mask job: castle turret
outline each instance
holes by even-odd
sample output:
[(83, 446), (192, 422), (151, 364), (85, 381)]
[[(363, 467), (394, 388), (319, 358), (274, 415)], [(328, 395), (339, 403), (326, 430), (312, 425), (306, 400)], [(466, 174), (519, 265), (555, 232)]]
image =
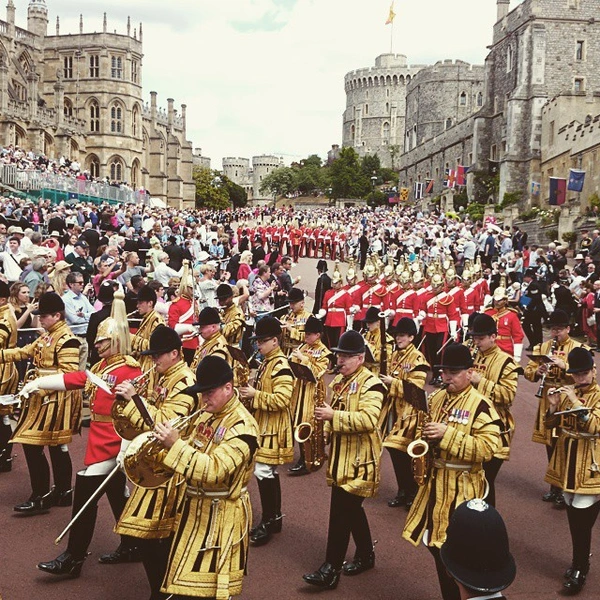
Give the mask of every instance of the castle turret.
[(31, 0), (28, 7), (27, 30), (37, 36), (43, 37), (47, 35), (48, 20), (48, 11), (45, 0)]
[(497, 22), (500, 21), (506, 17), (510, 10), (510, 0), (497, 0)]

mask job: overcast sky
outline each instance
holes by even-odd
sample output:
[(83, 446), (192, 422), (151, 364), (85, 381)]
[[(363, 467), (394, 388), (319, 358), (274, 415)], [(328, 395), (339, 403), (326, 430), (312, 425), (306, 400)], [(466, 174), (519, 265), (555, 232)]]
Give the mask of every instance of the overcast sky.
[[(166, 99), (173, 96), (176, 106), (185, 103), (188, 107), (188, 139), (212, 159), (212, 168), (221, 168), (222, 156), (281, 155), (287, 163), (314, 153), (324, 157), (332, 144), (341, 143), (342, 115), (345, 106), (344, 75), (353, 69), (372, 66), (377, 55), (390, 52), (390, 26), (385, 26), (391, 0), (86, 0), (77, 4), (70, 0), (46, 0), (49, 11), (49, 34), (55, 34), (56, 15), (60, 16), (61, 34), (79, 32), (79, 12), (83, 11), (85, 32), (102, 31), (102, 13), (107, 11), (108, 31), (126, 32), (127, 15), (131, 16), (133, 28), (143, 21), (143, 87), (146, 101), (151, 90), (157, 91), (159, 105), (166, 107)], [(496, 0), (396, 0), (393, 51), (407, 55), (409, 64), (430, 64), (443, 59), (459, 59), (483, 65), (496, 16)], [(15, 0), (18, 25), (25, 26), (27, 0)], [(511, 0), (511, 10), (522, 1)]]

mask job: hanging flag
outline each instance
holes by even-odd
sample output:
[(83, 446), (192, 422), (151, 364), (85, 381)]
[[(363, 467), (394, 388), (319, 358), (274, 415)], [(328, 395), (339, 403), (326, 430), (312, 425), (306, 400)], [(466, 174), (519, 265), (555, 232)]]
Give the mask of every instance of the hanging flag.
[(389, 192), (388, 195), (388, 202), (391, 203), (398, 203), (399, 201), (398, 193), (396, 192)]
[(407, 201), (409, 196), (409, 188), (402, 187), (400, 190), (400, 200), (403, 201)]
[(392, 24), (396, 15), (394, 11), (394, 2), (393, 0), (390, 6), (388, 20), (385, 23), (385, 25)]
[(585, 177), (585, 171), (574, 169), (570, 169), (567, 189), (571, 191), (580, 192), (584, 189), (583, 188)]
[(463, 165), (458, 165), (456, 171), (455, 170), (456, 176), (456, 185), (459, 186), (466, 186), (466, 175), (469, 171), (469, 167), (461, 166)]
[(416, 200), (422, 199), (424, 195), (424, 183), (422, 182), (415, 182), (414, 185), (414, 196)]
[(566, 196), (566, 188), (567, 180), (563, 178), (550, 177), (550, 187), (549, 204), (555, 206), (559, 206), (565, 203)]
[(452, 169), (446, 169), (445, 173), (445, 177), (444, 186), (447, 188), (454, 188), (456, 183), (456, 173), (457, 172)]
[(539, 196), (541, 191), (541, 183), (532, 181), (531, 186), (531, 192), (532, 196)]
[(433, 190), (434, 184), (434, 180), (432, 179), (426, 179), (426, 183), (425, 192), (427, 194), (431, 194)]

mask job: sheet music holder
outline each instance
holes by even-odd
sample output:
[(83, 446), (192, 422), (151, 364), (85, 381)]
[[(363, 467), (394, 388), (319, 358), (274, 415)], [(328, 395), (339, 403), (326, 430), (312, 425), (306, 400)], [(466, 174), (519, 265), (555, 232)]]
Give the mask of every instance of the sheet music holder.
[(292, 371), (295, 377), (304, 381), (312, 383), (318, 383), (312, 371), (308, 366), (298, 363), (290, 361), (289, 364)]
[(248, 359), (243, 351), (239, 347), (231, 345), (227, 345), (228, 350), (233, 359), (247, 366), (248, 366)]
[(427, 396), (425, 390), (407, 380), (402, 380), (404, 400), (406, 401), (417, 410), (422, 411), (427, 413), (429, 409), (428, 408)]
[(537, 354), (526, 354), (529, 359), (539, 363), (547, 364), (553, 362), (552, 358), (551, 357), (547, 355)]

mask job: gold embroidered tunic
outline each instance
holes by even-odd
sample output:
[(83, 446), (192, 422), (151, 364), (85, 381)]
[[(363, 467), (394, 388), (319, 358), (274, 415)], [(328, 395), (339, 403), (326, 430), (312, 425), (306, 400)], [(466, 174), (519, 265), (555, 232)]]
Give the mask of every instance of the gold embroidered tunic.
[(393, 352), (390, 362), (390, 376), (394, 378), (390, 385), (386, 405), (386, 410), (382, 410), (382, 417), (380, 423), (384, 425), (391, 420), (393, 424), (384, 441), (383, 446), (406, 452), (408, 444), (415, 439), (418, 422), (418, 411), (410, 404), (404, 400), (403, 382), (408, 381), (420, 388), (424, 388), (429, 365), (424, 355), (411, 343), (403, 350), (397, 350)]
[(349, 493), (363, 497), (372, 497), (376, 495), (380, 480), (380, 462), (382, 450), (381, 435), (378, 427), (385, 388), (382, 382), (363, 365), (347, 378), (338, 374), (331, 383), (332, 394), (331, 405), (334, 410), (333, 420), (325, 422), (324, 430), (329, 433), (331, 441), (327, 472), (327, 485), (340, 487)]
[[(15, 348), (17, 343), (17, 323), (13, 312), (8, 304), (0, 307), (0, 348), (5, 349)], [(14, 362), (3, 362), (0, 366), (0, 395), (13, 394), (17, 391), (19, 376)], [(14, 408), (12, 405), (5, 407), (0, 407), (0, 415), (8, 415), (13, 413)]]
[(152, 356), (148, 355), (142, 355), (141, 353), (149, 349), (149, 343), (150, 337), (156, 327), (165, 323), (163, 318), (154, 309), (144, 316), (137, 331), (131, 338), (131, 342), (132, 356), (139, 362), (142, 373), (150, 372), (145, 380), (144, 391), (140, 390), (142, 397), (147, 390), (152, 390), (157, 376), (155, 370), (151, 370), (153, 366)]
[(218, 356), (222, 358), (233, 368), (234, 362), (227, 347), (227, 340), (219, 330), (210, 337), (205, 339), (201, 345), (199, 345), (195, 352), (190, 368), (195, 374), (198, 364), (208, 355)]
[(291, 403), (293, 388), (293, 375), (286, 357), (280, 348), (276, 348), (265, 356), (263, 361), (257, 372), (254, 387), (257, 391), (252, 401), (253, 414), (258, 424), (259, 432), (259, 447), (256, 458), (257, 462), (274, 465), (287, 463), (293, 460), (293, 443), (292, 430)]
[[(30, 396), (25, 404), (11, 442), (35, 445), (55, 445), (71, 443), (73, 429), (78, 428), (82, 401), (81, 391), (77, 390), (61, 392), (41, 390)], [(16, 348), (0, 351), (0, 362), (4, 363), (31, 359), (36, 378), (46, 375), (72, 372), (79, 370), (79, 353), (80, 341), (74, 336), (65, 321), (61, 320), (54, 324), (49, 331), (45, 332), (35, 341), (22, 348)]]
[(600, 386), (595, 380), (589, 386), (575, 390), (580, 401), (574, 403), (562, 394), (557, 412), (582, 406), (591, 408), (587, 422), (575, 414), (561, 415), (546, 415), (546, 426), (550, 429), (558, 426), (559, 436), (546, 473), (545, 481), (560, 488), (564, 491), (576, 494), (599, 495), (600, 489)]
[(249, 530), (252, 522), (251, 506), (247, 486), (253, 472), (255, 451), (257, 447), (258, 427), (254, 419), (241, 403), (236, 393), (219, 414), (202, 413), (194, 425), (194, 431), (187, 442), (180, 439), (172, 446), (164, 459), (164, 464), (175, 471), (185, 484), (181, 486), (182, 500), (178, 512), (176, 530), (162, 592), (190, 596), (215, 597), (220, 600), (226, 600), (231, 596), (241, 594), (243, 577), (246, 566)]
[[(568, 354), (574, 348), (579, 346), (588, 347), (568, 337), (564, 343), (558, 343), (552, 355), (562, 359), (566, 365), (566, 369), (560, 369), (555, 365), (549, 365), (549, 370), (544, 383), (542, 399), (540, 397), (532, 439), (536, 443), (551, 445), (554, 434), (552, 429), (547, 429), (545, 423), (545, 416), (549, 406), (547, 395), (548, 390), (552, 387), (559, 387), (566, 384), (571, 384), (574, 380), (565, 372), (568, 367)], [(531, 359), (525, 368), (524, 377), (533, 382), (537, 382), (541, 379), (536, 373), (540, 363)], [(552, 338), (543, 343), (534, 347), (533, 353), (541, 355), (550, 355), (553, 343)]]
[(245, 316), (243, 312), (237, 304), (233, 303), (232, 305), (225, 308), (224, 309), (221, 317), (223, 322), (222, 334), (226, 339), (228, 344), (235, 346), (239, 346), (243, 336), (245, 325)]
[(294, 384), (292, 400), (292, 404), (294, 416), (294, 426), (304, 422), (310, 422), (314, 419), (315, 395), (317, 388), (322, 395), (323, 401), (325, 398), (325, 385), (323, 377), (329, 365), (329, 360), (331, 353), (322, 341), (318, 340), (315, 344), (311, 345), (304, 343), (299, 348), (303, 356), (299, 361), (295, 356), (290, 358), (290, 362), (297, 362), (310, 368), (317, 382), (316, 384), (299, 378), (295, 379)]
[(463, 502), (477, 497), (481, 498), (487, 489), (483, 464), (488, 461), (499, 451), (501, 421), (492, 403), (470, 385), (460, 393), (452, 394), (442, 389), (436, 390), (429, 398), (431, 422), (448, 424), (444, 437), (433, 447), (434, 457), (433, 467), (425, 485), (420, 486), (407, 518), (402, 536), (416, 546), (420, 543), (426, 530), (429, 531), (428, 546), (441, 547), (445, 539), (449, 520), (456, 506)]
[(288, 358), (292, 351), (300, 346), (304, 342), (305, 336), (305, 325), (311, 313), (304, 309), (298, 313), (291, 311), (280, 319), (282, 325), (288, 325), (291, 327), (288, 329), (282, 327), (282, 340), (281, 349)]
[[(374, 362), (365, 362), (365, 366), (378, 378), (380, 374), (381, 362), (381, 352), (382, 348), (381, 337), (381, 332), (378, 326), (377, 328), (371, 331), (367, 331), (364, 336), (365, 340), (369, 347), (374, 359)], [(386, 334), (386, 346), (387, 358), (386, 371), (393, 351), (394, 339), (388, 334)]]
[(478, 351), (475, 356), (473, 369), (481, 375), (482, 379), (475, 387), (482, 395), (492, 402), (498, 413), (502, 422), (501, 435), (501, 448), (493, 457), (508, 461), (510, 452), (510, 444), (515, 430), (515, 422), (510, 409), (515, 398), (519, 375), (523, 370), (513, 357), (501, 350), (498, 346), (494, 346), (485, 352)]
[[(115, 533), (146, 539), (167, 538), (172, 532), (175, 520), (177, 491), (173, 477), (167, 483), (155, 489), (147, 489), (135, 486), (127, 502), (120, 519), (115, 528)], [(194, 375), (182, 359), (159, 377), (154, 388), (147, 401), (148, 411), (154, 421), (162, 423), (181, 416), (187, 416), (197, 409), (197, 398), (183, 393), (186, 388), (194, 384)], [(123, 411), (124, 416), (141, 432), (149, 430), (132, 400), (131, 400)]]

